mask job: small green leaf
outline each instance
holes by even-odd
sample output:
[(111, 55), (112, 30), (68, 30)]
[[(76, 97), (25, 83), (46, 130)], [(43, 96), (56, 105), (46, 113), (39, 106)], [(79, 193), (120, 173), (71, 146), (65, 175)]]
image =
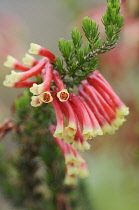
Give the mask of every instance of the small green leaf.
[(78, 30), (77, 28), (74, 28), (71, 35), (72, 35), (72, 37), (73, 43), (75, 48), (81, 48), (82, 42), (82, 36)]

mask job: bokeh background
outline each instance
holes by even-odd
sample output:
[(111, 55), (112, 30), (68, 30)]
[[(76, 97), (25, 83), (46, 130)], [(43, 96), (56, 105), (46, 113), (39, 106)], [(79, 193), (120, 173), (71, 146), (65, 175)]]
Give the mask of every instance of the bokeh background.
[[(125, 20), (120, 39), (115, 49), (110, 52), (100, 56), (100, 64), (99, 68), (101, 72), (108, 80), (116, 92), (122, 99), (130, 109), (130, 114), (127, 118), (127, 122), (117, 131), (115, 135), (94, 138), (91, 143), (92, 146), (90, 151), (85, 153), (86, 158), (89, 166), (90, 175), (87, 180), (90, 197), (94, 210), (139, 210), (139, 58), (139, 0), (126, 0), (126, 5), (122, 7), (121, 11), (125, 18)], [(2, 65), (7, 55), (11, 55), (21, 59), (27, 51), (31, 42), (39, 44), (45, 47), (58, 56), (60, 56), (58, 48), (58, 42), (59, 38), (70, 39), (71, 30), (74, 26), (78, 26), (81, 30), (81, 23), (82, 17), (87, 15), (91, 18), (95, 20), (100, 24), (99, 28), (101, 32), (101, 36), (104, 37), (104, 29), (101, 23), (101, 15), (105, 10), (106, 4), (105, 0), (53, 0), (28, 0), (21, 1), (13, 0), (0, 0), (0, 123), (11, 116), (10, 112), (12, 104), (17, 95), (24, 91), (3, 87), (2, 83), (6, 74), (11, 71)], [(2, 196), (2, 205), (1, 210), (12, 209)], [(8, 137), (3, 140), (7, 151), (12, 147)]]

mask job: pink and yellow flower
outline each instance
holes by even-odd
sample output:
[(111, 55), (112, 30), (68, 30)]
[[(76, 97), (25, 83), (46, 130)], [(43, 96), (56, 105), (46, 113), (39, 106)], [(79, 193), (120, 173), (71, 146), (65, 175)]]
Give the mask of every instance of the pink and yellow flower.
[[(53, 69), (53, 63), (55, 60), (55, 56), (51, 52), (37, 44), (31, 44), (31, 49), (28, 51), (34, 54), (40, 55), (46, 57), (38, 60), (31, 56), (27, 54), (23, 61), (27, 64), (29, 64), (30, 68), (24, 65), (14, 58), (9, 55), (5, 64), (7, 66), (13, 68), (16, 70), (21, 70), (24, 72), (16, 72), (12, 70), (11, 74), (6, 76), (4, 83), (5, 86), (12, 87), (30, 87), (30, 92), (34, 94), (31, 99), (31, 105), (35, 107), (39, 106), (43, 103), (51, 103), (55, 111), (56, 115), (57, 124), (54, 136), (63, 139), (68, 143), (72, 143), (73, 147), (83, 150), (88, 149), (90, 145), (85, 141), (98, 135), (102, 135), (106, 133), (113, 134), (122, 124), (125, 120), (124, 116), (128, 115), (129, 111), (125, 105), (116, 94), (112, 88), (102, 75), (100, 74), (98, 70), (95, 71), (86, 78), (88, 79), (81, 82), (82, 86), (78, 90), (79, 95), (72, 93), (69, 94), (62, 80), (58, 71)], [(27, 80), (33, 77), (33, 76), (38, 77), (38, 74), (41, 78), (43, 82), (38, 84), (36, 81), (29, 81)], [(50, 87), (53, 80), (55, 86)]]
[(65, 102), (66, 101), (69, 99), (69, 94), (67, 90), (68, 89), (65, 89), (64, 85), (60, 77), (59, 73), (55, 70), (53, 72), (53, 78), (56, 85), (59, 91), (57, 94), (57, 96), (61, 102)]
[[(65, 160), (66, 170), (65, 180), (64, 183), (68, 185), (75, 185), (76, 183), (76, 177), (79, 176), (82, 178), (84, 178), (88, 176), (88, 169), (85, 161), (81, 155), (74, 149), (72, 148), (71, 144), (65, 142), (61, 139), (57, 138), (54, 138), (54, 140), (59, 147), (63, 155)], [(50, 129), (51, 134), (53, 135), (55, 128), (55, 126), (51, 126)]]

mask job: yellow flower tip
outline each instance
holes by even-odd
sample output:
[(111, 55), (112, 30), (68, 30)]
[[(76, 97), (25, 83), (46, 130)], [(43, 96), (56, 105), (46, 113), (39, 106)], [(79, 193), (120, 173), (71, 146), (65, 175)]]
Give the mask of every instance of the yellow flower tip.
[(34, 94), (34, 95), (38, 95), (41, 94), (41, 93), (43, 89), (41, 84), (39, 85), (38, 86), (35, 82), (31, 88), (30, 87), (30, 92)]
[(84, 141), (82, 145), (82, 151), (87, 150), (91, 149), (90, 148), (90, 144), (86, 141)]
[(97, 135), (101, 135), (99, 136), (103, 135), (103, 132), (101, 128), (99, 126), (98, 128), (94, 128), (94, 137), (96, 137)]
[(56, 132), (52, 135), (56, 138), (63, 139), (63, 132), (59, 132), (55, 131)]
[(57, 96), (61, 102), (64, 102), (68, 100), (69, 98), (69, 94), (67, 90), (68, 89), (64, 89), (60, 91), (57, 93)]
[(32, 96), (31, 99), (32, 99), (31, 102), (31, 106), (36, 107), (40, 106), (43, 102), (40, 100), (38, 96)]
[(107, 123), (105, 123), (102, 128), (103, 133), (106, 134), (104, 133), (114, 134), (115, 133), (115, 129)]
[(3, 85), (7, 87), (13, 87), (15, 83), (7, 79), (3, 81)]
[(70, 126), (65, 127), (65, 132), (66, 130), (67, 135), (72, 137), (73, 136), (74, 137), (76, 133), (77, 129), (76, 126), (72, 126), (68, 125)]
[(80, 141), (74, 141), (72, 144), (72, 148), (76, 150), (80, 150), (83, 151), (82, 145)]
[(123, 107), (117, 109), (116, 112), (116, 113), (121, 119), (123, 116), (127, 116), (129, 113), (129, 108), (124, 105), (125, 106), (121, 106)]
[(76, 157), (71, 153), (67, 153), (69, 154), (65, 154), (65, 164), (70, 163), (74, 163), (76, 159)]
[(83, 130), (82, 134), (85, 140), (92, 139), (93, 136), (94, 138), (94, 133), (93, 129), (92, 129), (85, 127)]
[(20, 79), (20, 74), (16, 73), (13, 69), (11, 72), (11, 74), (6, 76), (6, 80), (11, 81), (13, 83), (15, 83), (19, 81)]
[(30, 48), (28, 52), (32, 54), (34, 54), (38, 55), (41, 48), (41, 46), (34, 43), (31, 43), (30, 46)]
[(50, 92), (49, 91), (45, 91), (47, 92), (43, 92), (42, 95), (41, 93), (39, 97), (41, 98), (39, 99), (45, 103), (49, 103), (53, 101), (53, 97), (52, 97)]
[(119, 130), (118, 129), (126, 120), (124, 117), (122, 118), (117, 117), (117, 118), (113, 120), (112, 125), (113, 128), (115, 128), (115, 130)]
[(77, 166), (82, 165), (80, 164), (84, 162), (84, 159), (79, 155), (75, 157), (77, 158), (74, 160), (74, 164)]
[(85, 140), (91, 139), (96, 136), (96, 134), (94, 128), (92, 126), (90, 127), (85, 126), (83, 129), (83, 130), (82, 134)]
[(64, 142), (69, 143), (73, 143), (74, 139), (74, 136), (68, 136), (65, 130), (64, 133), (64, 138), (63, 136)]
[(65, 185), (74, 186), (76, 185), (76, 177), (74, 176), (70, 176), (66, 175), (64, 182)]
[(74, 141), (72, 145), (72, 147), (73, 149), (83, 151), (91, 149), (90, 148), (90, 146), (87, 141), (85, 141), (82, 143), (79, 141)]
[(79, 173), (78, 167), (77, 167), (73, 165), (68, 164), (67, 167), (67, 173), (69, 176), (72, 175), (78, 175)]
[(31, 67), (32, 67), (33, 64), (35, 59), (34, 57), (26, 53), (25, 55), (26, 56), (22, 58), (22, 60), (23, 64), (28, 66)]
[(4, 63), (4, 65), (5, 67), (14, 68), (14, 66), (17, 61), (14, 57), (11, 56), (7, 56), (7, 59)]
[(63, 131), (63, 126), (58, 125), (58, 127), (57, 125), (54, 133), (53, 136), (56, 138), (63, 139), (64, 129)]

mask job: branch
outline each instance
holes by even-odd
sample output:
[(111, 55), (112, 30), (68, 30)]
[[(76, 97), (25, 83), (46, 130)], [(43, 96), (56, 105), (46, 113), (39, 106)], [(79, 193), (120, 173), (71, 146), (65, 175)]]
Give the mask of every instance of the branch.
[[(74, 28), (71, 34), (72, 40), (68, 41), (64, 39), (60, 39), (59, 44), (59, 48), (63, 56), (64, 60), (57, 58), (54, 64), (55, 68), (61, 75), (65, 83), (68, 87), (69, 82), (71, 87), (75, 85), (79, 85), (80, 82), (98, 67), (98, 60), (97, 55), (101, 54), (111, 50), (117, 42), (120, 36), (120, 31), (123, 24), (123, 18), (120, 14), (120, 4), (119, 0), (107, 0), (108, 4), (107, 5), (106, 13), (102, 17), (102, 21), (104, 25), (106, 37), (105, 41), (101, 43), (100, 33), (98, 29), (99, 27), (95, 21), (91, 20), (87, 17), (84, 18), (82, 22), (82, 27), (88, 42), (83, 44), (82, 36), (76, 27)], [(65, 63), (67, 65), (64, 65), (64, 61)]]
[(8, 120), (4, 123), (2, 123), (4, 124), (0, 126), (0, 140), (4, 139), (3, 138), (7, 133), (15, 128), (15, 124), (10, 120)]

